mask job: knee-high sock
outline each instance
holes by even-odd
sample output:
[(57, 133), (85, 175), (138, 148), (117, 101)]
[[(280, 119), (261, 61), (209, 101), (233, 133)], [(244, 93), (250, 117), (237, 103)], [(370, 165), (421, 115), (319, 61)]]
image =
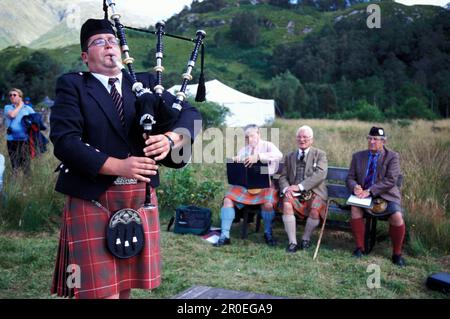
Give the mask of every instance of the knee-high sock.
[(355, 239), (357, 249), (358, 248), (359, 248), (364, 251), (364, 246), (365, 226), (364, 220), (363, 218), (359, 218), (357, 219), (351, 219), (351, 226), (353, 234)]
[(261, 210), (261, 214), (264, 221), (264, 232), (267, 233), (271, 234), (272, 232), (272, 222), (275, 216), (275, 214), (274, 210), (269, 211), (263, 210)]
[(286, 233), (287, 233), (289, 241), (289, 243), (292, 243), (297, 244), (296, 233), (296, 220), (294, 215), (283, 215), (283, 217), (282, 217)]
[(223, 237), (230, 238), (230, 231), (232, 223), (235, 217), (235, 212), (234, 208), (230, 207), (222, 207), (221, 210), (221, 236)]
[(400, 255), (402, 251), (403, 240), (405, 235), (405, 224), (400, 225), (402, 226), (398, 226), (390, 225), (389, 229), (389, 233), (391, 238), (393, 249), (393, 254)]
[(309, 242), (312, 233), (315, 228), (319, 225), (320, 221), (320, 219), (313, 219), (309, 217), (308, 217), (305, 228), (304, 234), (302, 238), (304, 240), (308, 240)]

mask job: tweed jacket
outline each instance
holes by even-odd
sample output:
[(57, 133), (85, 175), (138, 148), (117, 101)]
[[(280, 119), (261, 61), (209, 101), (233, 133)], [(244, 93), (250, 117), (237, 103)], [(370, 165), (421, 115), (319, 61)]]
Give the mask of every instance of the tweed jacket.
[[(306, 191), (311, 190), (323, 200), (326, 201), (328, 197), (327, 187), (325, 182), (327, 174), (328, 166), (327, 158), (325, 152), (319, 149), (311, 147), (306, 157), (305, 178), (301, 183)], [(284, 165), (279, 179), (280, 191), (289, 186), (294, 184), (296, 171), (296, 162), (298, 154), (298, 150), (291, 152), (284, 157)]]
[[(388, 201), (392, 201), (401, 204), (401, 194), (397, 182), (400, 174), (401, 174), (399, 154), (385, 147), (383, 147), (382, 155), (378, 158), (375, 182), (370, 188), (370, 190), (374, 197), (380, 197)], [(367, 169), (369, 150), (365, 150), (353, 154), (349, 171), (346, 181), (347, 188), (352, 193), (355, 186), (358, 185), (363, 185)]]

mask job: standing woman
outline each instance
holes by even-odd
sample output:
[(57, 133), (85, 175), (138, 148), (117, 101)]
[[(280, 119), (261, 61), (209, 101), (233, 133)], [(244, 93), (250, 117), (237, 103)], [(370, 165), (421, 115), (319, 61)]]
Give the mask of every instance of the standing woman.
[(30, 168), (30, 159), (28, 137), (24, 126), (22, 123), (22, 118), (27, 115), (31, 114), (36, 112), (31, 107), (24, 104), (23, 99), (23, 93), (20, 89), (12, 88), (9, 93), (10, 104), (6, 105), (4, 109), (4, 113), (6, 122), (5, 122), (7, 129), (7, 147), (13, 170), (15, 173), (19, 168), (23, 168), (25, 172), (28, 172)]

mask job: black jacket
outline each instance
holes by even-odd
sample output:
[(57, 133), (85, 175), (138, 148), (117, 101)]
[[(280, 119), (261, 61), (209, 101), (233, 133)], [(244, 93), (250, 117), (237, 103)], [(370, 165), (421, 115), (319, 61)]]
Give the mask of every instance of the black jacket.
[[(56, 86), (56, 100), (51, 112), (50, 123), (51, 129), (50, 138), (54, 146), (54, 154), (61, 162), (56, 190), (64, 194), (87, 200), (96, 199), (111, 186), (116, 177), (99, 174), (100, 169), (109, 156), (123, 159), (132, 156), (143, 156), (144, 141), (135, 110), (135, 96), (131, 89), (131, 82), (124, 75), (122, 82), (122, 92), (125, 121), (125, 129), (121, 124), (118, 113), (106, 88), (92, 75), (88, 72), (63, 74), (58, 80)], [(201, 120), (201, 116), (197, 109), (185, 102), (179, 117), (172, 130), (182, 128), (189, 131), (192, 143), (201, 126), (193, 124), (195, 120)], [(153, 75), (147, 73), (139, 73), (137, 78), (146, 87), (153, 88), (155, 84)], [(187, 162), (179, 163), (173, 163), (170, 154), (159, 164), (176, 168), (184, 166)], [(164, 92), (162, 99), (167, 106), (171, 107), (175, 97), (168, 92)], [(151, 177), (151, 185), (156, 188), (159, 184), (159, 175)]]

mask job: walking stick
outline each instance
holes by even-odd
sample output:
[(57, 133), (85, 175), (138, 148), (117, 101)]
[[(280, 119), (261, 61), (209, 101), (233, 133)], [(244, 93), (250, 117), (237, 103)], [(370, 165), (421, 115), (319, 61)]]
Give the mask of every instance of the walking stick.
[(329, 201), (330, 200), (327, 200), (326, 209), (326, 211), (323, 223), (321, 229), (318, 241), (316, 247), (313, 257), (313, 260), (315, 260), (317, 256), (321, 241), (325, 226), (328, 213)]

